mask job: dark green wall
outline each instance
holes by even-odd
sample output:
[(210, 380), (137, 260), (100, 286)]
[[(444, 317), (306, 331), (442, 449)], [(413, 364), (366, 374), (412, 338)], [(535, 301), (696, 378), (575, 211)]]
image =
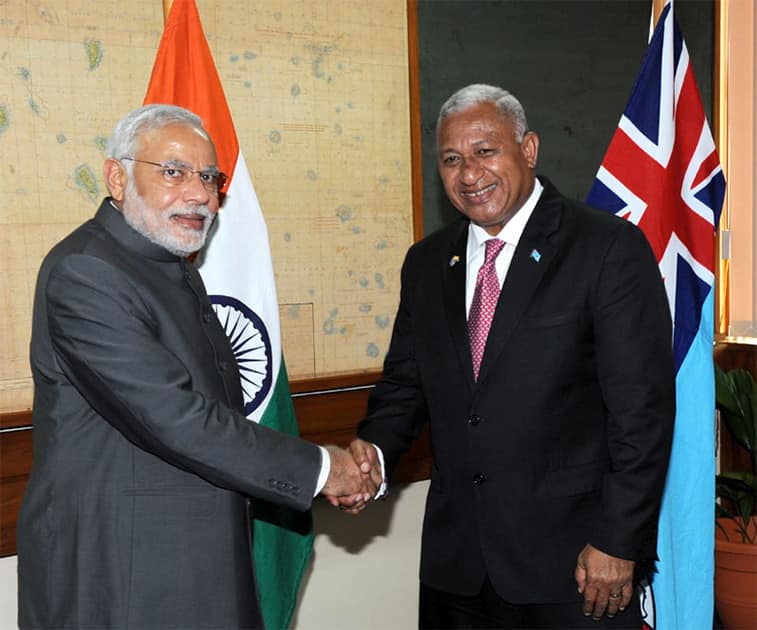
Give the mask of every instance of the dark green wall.
[[(419, 57), (422, 131), (424, 230), (426, 234), (451, 220), (457, 213), (446, 199), (436, 171), (435, 152), (435, 122), (440, 106), (452, 92), (470, 83), (487, 83), (501, 86), (516, 95), (525, 107), (531, 129), (538, 133), (541, 141), (538, 173), (547, 175), (565, 195), (584, 200), (632, 89), (647, 43), (652, 0), (418, 0)], [(706, 111), (711, 113), (714, 33), (714, 5), (712, 0), (674, 0), (675, 13), (685, 38)]]

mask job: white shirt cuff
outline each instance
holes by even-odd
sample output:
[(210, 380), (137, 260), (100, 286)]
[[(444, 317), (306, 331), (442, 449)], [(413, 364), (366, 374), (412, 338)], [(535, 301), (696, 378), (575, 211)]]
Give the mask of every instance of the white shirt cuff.
[(382, 482), (373, 500), (384, 498), (388, 493), (388, 486), (386, 478), (386, 473), (385, 469), (384, 456), (382, 450), (377, 445), (372, 443), (372, 445), (376, 451), (380, 463), (382, 478)]
[(314, 496), (317, 496), (323, 489), (329, 477), (331, 465), (330, 456), (326, 448), (319, 445), (321, 452), (321, 469), (318, 477)]

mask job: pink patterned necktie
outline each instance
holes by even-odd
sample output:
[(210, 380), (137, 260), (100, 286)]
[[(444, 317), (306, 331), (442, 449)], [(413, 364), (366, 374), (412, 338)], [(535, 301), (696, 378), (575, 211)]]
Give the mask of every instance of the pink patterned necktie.
[(478, 272), (475, 288), (468, 319), (468, 326), (475, 380), (478, 380), (479, 370), (488, 334), (496, 307), (500, 292), (500, 287), (495, 268), (495, 261), (505, 244), (503, 240), (495, 239), (485, 241), (485, 260)]

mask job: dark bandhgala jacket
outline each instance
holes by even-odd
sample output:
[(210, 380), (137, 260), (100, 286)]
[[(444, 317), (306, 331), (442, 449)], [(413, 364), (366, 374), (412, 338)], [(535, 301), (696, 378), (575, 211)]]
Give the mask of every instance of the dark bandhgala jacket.
[(245, 419), (237, 365), (225, 333), (213, 312), (201, 279), (191, 264), (137, 234), (106, 199), (95, 216), (52, 249), (41, 267), (36, 290), (31, 348), (34, 384), (34, 463), (17, 525), (20, 628), (244, 628), (261, 626), (250, 546), (250, 496), (304, 511), (310, 507), (320, 466), (318, 447), (251, 422)]
[(433, 465), (422, 534), (421, 581), (434, 589), (465, 595), (477, 594), (487, 574), (500, 596), (511, 603), (568, 602), (577, 599), (574, 571), (578, 554), (587, 543), (615, 556), (645, 562), (655, 558), (657, 521), (672, 437), (675, 397), (670, 315), (658, 266), (643, 233), (631, 223), (564, 198), (545, 178), (545, 188), (519, 242), (499, 298), (477, 382), (474, 378), (466, 324), (465, 287), (468, 220), (461, 219), (422, 240), (409, 249), (402, 271), (401, 298), (382, 380), (372, 395), (359, 435), (384, 449), (388, 473), (426, 420), (430, 421)]

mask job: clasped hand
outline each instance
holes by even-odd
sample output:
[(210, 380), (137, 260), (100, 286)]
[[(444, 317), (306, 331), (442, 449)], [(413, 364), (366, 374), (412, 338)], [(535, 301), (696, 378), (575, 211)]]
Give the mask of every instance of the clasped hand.
[(331, 469), (322, 493), (332, 505), (350, 514), (358, 514), (375, 497), (383, 481), (383, 477), (378, 456), (372, 444), (359, 439), (354, 439), (347, 450), (334, 446), (327, 446), (331, 461)]

